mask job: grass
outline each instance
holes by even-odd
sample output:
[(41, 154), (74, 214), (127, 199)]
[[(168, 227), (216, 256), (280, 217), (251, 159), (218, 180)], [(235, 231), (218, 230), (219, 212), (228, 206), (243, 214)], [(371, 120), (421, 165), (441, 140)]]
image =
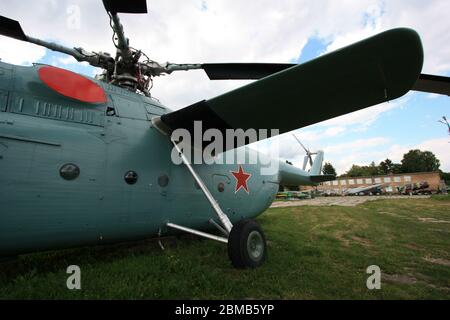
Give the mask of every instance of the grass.
[[(258, 219), (268, 237), (269, 259), (265, 265), (255, 270), (234, 270), (228, 261), (226, 245), (211, 241), (182, 237), (177, 240), (165, 241), (166, 250), (162, 251), (154, 241), (145, 241), (111, 246), (73, 249), (20, 256), (19, 260), (0, 265), (0, 298), (7, 299), (25, 298), (74, 299), (142, 299), (180, 298), (195, 299), (429, 299), (450, 299), (450, 196), (421, 200), (382, 200), (371, 202), (355, 207), (317, 207), (311, 206), (270, 209)], [(66, 287), (66, 267), (72, 264), (81, 266), (82, 290), (69, 291)], [(371, 265), (379, 265), (383, 273), (381, 290), (368, 290), (366, 286), (366, 268)]]

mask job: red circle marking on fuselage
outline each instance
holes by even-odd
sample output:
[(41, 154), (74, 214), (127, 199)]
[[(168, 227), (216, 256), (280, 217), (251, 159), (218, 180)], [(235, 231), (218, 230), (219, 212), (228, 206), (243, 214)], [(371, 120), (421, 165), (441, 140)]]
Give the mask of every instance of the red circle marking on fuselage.
[(49, 87), (64, 96), (84, 102), (91, 103), (104, 103), (107, 101), (105, 93), (103, 89), (99, 85), (85, 77), (70, 71), (50, 66), (44, 66), (38, 69), (39, 78)]

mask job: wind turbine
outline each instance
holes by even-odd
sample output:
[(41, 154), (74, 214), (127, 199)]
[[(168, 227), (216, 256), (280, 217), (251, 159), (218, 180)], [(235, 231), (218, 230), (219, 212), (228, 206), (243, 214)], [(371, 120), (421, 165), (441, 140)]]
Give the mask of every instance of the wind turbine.
[(292, 134), (293, 136), (296, 140), (306, 152), (306, 156), (305, 154), (302, 170), (306, 171), (306, 167), (309, 159), (309, 162), (311, 168), (313, 164), (312, 155), (317, 155), (316, 151), (315, 153), (312, 152), (303, 145), (303, 143), (299, 140), (295, 134)]
[(441, 118), (444, 120), (439, 120), (439, 122), (447, 126), (448, 127), (448, 131), (450, 135), (450, 125), (446, 117), (444, 116)]

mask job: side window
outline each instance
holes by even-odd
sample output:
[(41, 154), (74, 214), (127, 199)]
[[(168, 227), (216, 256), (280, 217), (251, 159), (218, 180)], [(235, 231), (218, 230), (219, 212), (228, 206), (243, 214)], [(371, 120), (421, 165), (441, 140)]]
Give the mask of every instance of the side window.
[(106, 111), (106, 116), (117, 116), (116, 112), (114, 107), (110, 106), (107, 106)]

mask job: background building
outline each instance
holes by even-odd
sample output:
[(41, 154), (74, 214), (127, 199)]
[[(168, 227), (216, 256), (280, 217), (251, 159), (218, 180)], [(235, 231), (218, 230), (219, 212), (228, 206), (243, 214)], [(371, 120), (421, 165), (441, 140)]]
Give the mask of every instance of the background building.
[[(425, 172), (423, 173), (412, 173), (396, 174), (376, 176), (358, 177), (338, 177), (335, 181), (331, 181), (320, 184), (317, 188), (318, 191), (322, 191), (329, 194), (342, 194), (350, 189), (367, 187), (380, 184), (383, 192), (395, 194), (400, 192), (397, 189), (409, 184), (418, 184), (427, 182), (431, 191), (436, 192), (442, 189), (442, 183), (439, 172)], [(306, 190), (311, 189), (311, 187), (308, 187), (301, 190)]]

